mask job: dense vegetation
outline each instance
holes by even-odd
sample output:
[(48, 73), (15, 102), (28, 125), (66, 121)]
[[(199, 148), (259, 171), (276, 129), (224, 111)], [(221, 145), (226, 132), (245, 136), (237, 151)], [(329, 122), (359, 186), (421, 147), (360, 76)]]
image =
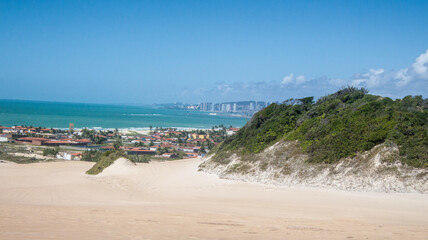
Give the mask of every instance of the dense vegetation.
[(351, 157), (360, 152), (366, 151), (381, 143), (394, 144), (398, 145), (401, 161), (411, 166), (422, 168), (428, 168), (428, 100), (418, 96), (408, 96), (402, 99), (393, 100), (389, 98), (367, 94), (367, 90), (348, 87), (333, 94), (320, 98), (315, 104), (312, 97), (300, 99), (292, 99), (285, 101), (281, 104), (272, 104), (254, 115), (252, 119), (236, 134), (221, 144), (215, 151), (220, 155), (231, 150), (244, 154), (258, 153), (279, 140), (298, 140), (302, 148), (309, 156), (309, 162), (322, 163), (333, 163), (344, 157)]
[(95, 175), (101, 172), (106, 168), (112, 164), (114, 163), (114, 161), (122, 157), (125, 157), (126, 159), (127, 155), (121, 150), (117, 150), (115, 151), (107, 151), (103, 153), (102, 154), (100, 158), (94, 166), (86, 172), (88, 174)]
[(85, 161), (98, 162), (101, 158), (103, 154), (103, 152), (96, 150), (87, 150), (82, 153), (82, 156), (81, 160)]
[(151, 157), (148, 155), (128, 155), (128, 160), (129, 158), (132, 162), (137, 163), (149, 163), (151, 161)]
[(43, 156), (51, 156), (55, 157), (59, 152), (59, 148), (57, 147), (55, 148), (45, 148), (43, 151)]

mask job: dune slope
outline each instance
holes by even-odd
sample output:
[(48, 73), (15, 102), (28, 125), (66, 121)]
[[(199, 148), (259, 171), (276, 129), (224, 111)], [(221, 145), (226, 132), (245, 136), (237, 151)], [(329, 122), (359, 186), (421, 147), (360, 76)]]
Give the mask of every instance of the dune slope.
[(0, 239), (120, 239), (126, 238), (139, 239), (318, 239), (381, 239), (424, 239), (428, 234), (428, 194), (404, 194), (366, 193), (339, 191), (324, 189), (279, 187), (222, 180), (216, 176), (196, 171), (201, 160), (193, 159), (170, 162), (155, 162), (133, 166), (120, 161), (107, 168), (104, 173), (96, 176), (89, 176), (84, 173), (94, 164), (85, 162), (57, 162), (20, 165), (16, 164), (0, 163), (0, 235)]

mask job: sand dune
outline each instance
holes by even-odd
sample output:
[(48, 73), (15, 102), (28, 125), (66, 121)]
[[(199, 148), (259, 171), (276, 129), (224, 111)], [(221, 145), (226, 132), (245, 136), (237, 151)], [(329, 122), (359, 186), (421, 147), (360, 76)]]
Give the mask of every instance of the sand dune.
[(125, 176), (136, 172), (136, 164), (125, 158), (119, 158), (111, 165), (98, 174), (98, 176), (111, 176), (120, 175)]
[(0, 162), (0, 239), (425, 239), (428, 234), (428, 195), (418, 194), (395, 194), (352, 192), (310, 188), (279, 187), (222, 180), (215, 176), (196, 171), (200, 160), (199, 159), (133, 165), (123, 160), (117, 162), (108, 168), (99, 176), (90, 176), (83, 173), (94, 163), (72, 161), (30, 164), (22, 165)]

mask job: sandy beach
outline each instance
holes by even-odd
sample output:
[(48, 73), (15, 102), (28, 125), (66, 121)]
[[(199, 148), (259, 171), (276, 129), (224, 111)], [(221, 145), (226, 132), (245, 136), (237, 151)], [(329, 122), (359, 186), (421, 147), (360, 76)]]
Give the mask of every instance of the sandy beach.
[(120, 162), (98, 176), (89, 176), (83, 173), (94, 164), (88, 162), (70, 161), (28, 164), (0, 163), (0, 239), (425, 239), (428, 234), (428, 194), (414, 194), (351, 192), (314, 188), (280, 187), (223, 180), (216, 176), (196, 171), (201, 160), (196, 159), (168, 162), (154, 162), (135, 166)]

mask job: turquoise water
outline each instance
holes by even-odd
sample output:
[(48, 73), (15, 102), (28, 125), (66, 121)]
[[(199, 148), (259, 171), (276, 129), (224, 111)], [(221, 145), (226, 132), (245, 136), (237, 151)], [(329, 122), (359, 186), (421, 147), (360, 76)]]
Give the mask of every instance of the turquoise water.
[(150, 106), (132, 106), (110, 105), (70, 103), (8, 100), (0, 100), (0, 125), (4, 126), (23, 125), (27, 125), (58, 128), (68, 128), (69, 123), (74, 123), (76, 129), (85, 127), (92, 128), (148, 128), (149, 126), (158, 127), (197, 128), (210, 128), (213, 126), (222, 124), (228, 126), (241, 127), (247, 122), (246, 118), (222, 116), (214, 116), (204, 112), (167, 109), (163, 109)]

